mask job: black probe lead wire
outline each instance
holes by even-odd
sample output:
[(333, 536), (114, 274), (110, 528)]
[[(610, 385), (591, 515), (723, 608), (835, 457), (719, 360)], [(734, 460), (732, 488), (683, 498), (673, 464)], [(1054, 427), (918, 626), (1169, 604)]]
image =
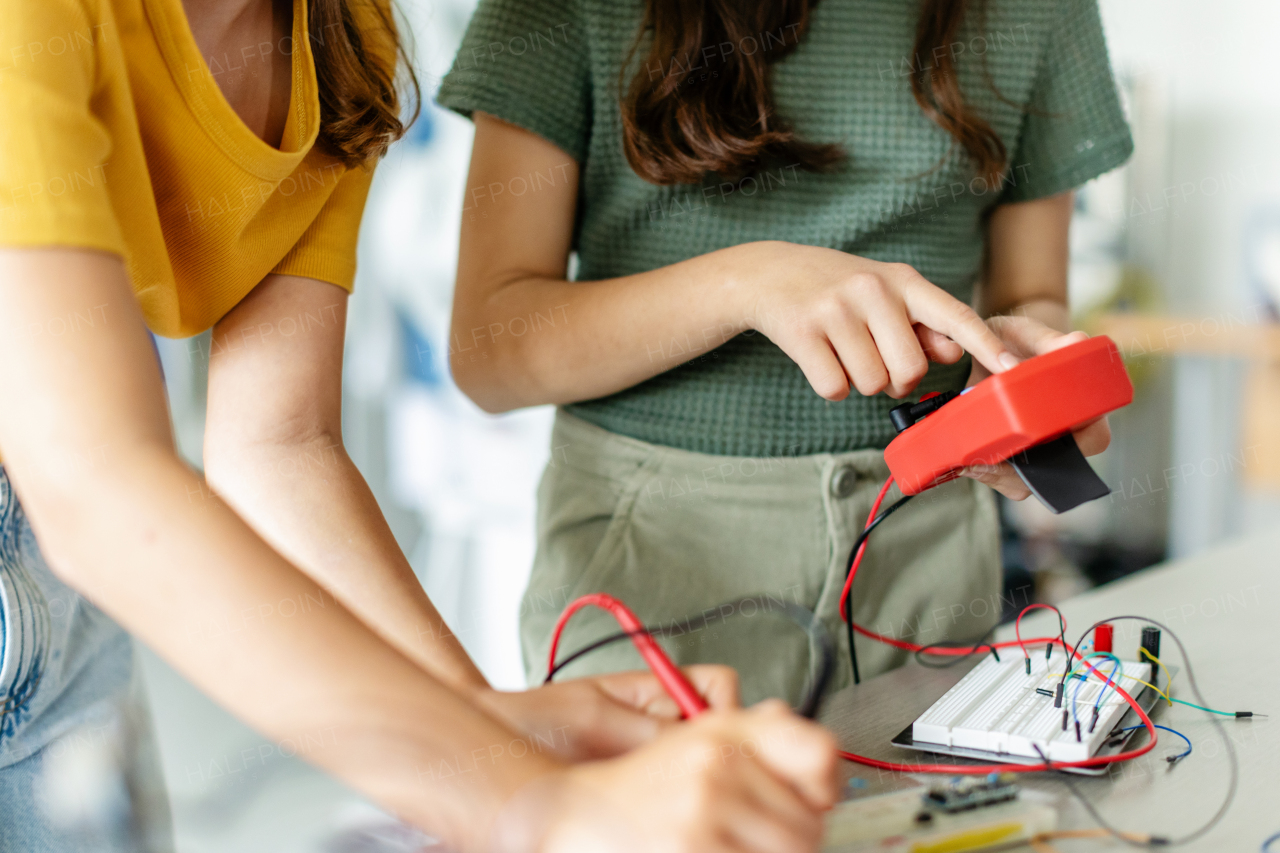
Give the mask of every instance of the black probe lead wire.
[[(767, 606), (771, 610), (780, 603), (775, 599), (769, 600), (763, 595), (744, 597), (707, 609), (717, 611), (709, 618), (706, 611), (683, 618), (664, 626), (647, 626), (637, 631), (622, 631), (603, 637), (566, 656), (550, 669), (544, 683), (550, 683), (556, 674), (576, 660), (602, 647), (642, 634), (660, 637), (688, 633), (704, 629), (714, 622), (743, 614), (742, 606), (751, 601), (763, 610)], [(816, 670), (811, 664), (809, 684), (797, 711), (801, 716), (813, 719), (835, 667), (835, 646), (821, 621), (807, 608), (792, 602), (780, 601), (781, 611), (806, 632), (817, 649)]]
[[(1239, 771), (1238, 760), (1230, 737), (1216, 715), (1206, 714), (1224, 745), (1230, 767), (1229, 781), (1227, 793), (1217, 811), (1199, 828), (1181, 837), (1171, 838), (1160, 836), (1150, 836), (1147, 842), (1136, 842), (1126, 837), (1104, 820), (1094, 807), (1075, 786), (1072, 780), (1064, 778), (1073, 795), (1082, 803), (1101, 827), (1127, 844), (1142, 848), (1179, 845), (1198, 839), (1219, 823), (1229, 809), (1237, 792)], [(1186, 667), (1187, 681), (1195, 697), (1202, 706), (1209, 706), (1197, 684), (1190, 658), (1179, 637), (1166, 625), (1147, 617), (1131, 615), (1123, 615), (1100, 620), (1087, 628), (1073, 648), (1069, 661), (1074, 660), (1079, 649), (1090, 632), (1100, 625), (1127, 620), (1137, 621), (1155, 626), (1168, 634), (1175, 642)], [(1068, 776), (1063, 770), (1058, 771), (1064, 777)], [(1065, 674), (1061, 683), (1065, 684)]]
[(1070, 774), (1054, 765), (1039, 745), (1034, 743), (1031, 744), (1048, 768), (1054, 771), (1076, 799), (1082, 804), (1095, 822), (1110, 835), (1127, 844), (1143, 849), (1167, 846), (1183, 841), (1174, 842), (1163, 836), (1148, 835), (1146, 841), (1137, 841), (1129, 836), (1135, 833), (1126, 834), (1107, 821), (1076, 786)]
[[(846, 566), (845, 579), (847, 579), (851, 571), (859, 549), (872, 531), (877, 527), (888, 517), (914, 497), (914, 495), (904, 495), (903, 497), (880, 512), (862, 531), (852, 547)], [(855, 646), (852, 607), (852, 588), (848, 596), (842, 603), (844, 607), (845, 625), (848, 644), (850, 654), (853, 684), (860, 684), (860, 675)]]
[(590, 653), (619, 641), (640, 635), (661, 636), (662, 627), (647, 626), (633, 631), (621, 631), (606, 636), (575, 651), (558, 662), (548, 673), (543, 682), (544, 686), (552, 682), (555, 675), (572, 663)]

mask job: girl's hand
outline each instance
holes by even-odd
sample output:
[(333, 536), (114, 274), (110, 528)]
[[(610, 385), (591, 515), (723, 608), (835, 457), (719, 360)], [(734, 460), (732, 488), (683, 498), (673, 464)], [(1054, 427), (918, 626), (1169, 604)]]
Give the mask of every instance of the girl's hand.
[[(559, 758), (574, 761), (612, 757), (651, 741), (661, 731), (681, 718), (678, 708), (655, 677), (646, 670), (562, 681), (525, 691), (505, 692), (487, 689), (475, 695), (477, 703), (520, 733), (552, 741)], [(681, 670), (713, 709), (735, 709), (739, 707), (738, 679), (735, 669), (713, 665), (694, 665)]]
[(832, 249), (777, 242), (761, 242), (738, 246), (742, 270), (731, 287), (745, 325), (765, 334), (799, 365), (812, 387), (821, 396), (832, 401), (847, 398), (851, 386), (866, 397), (883, 391), (895, 398), (907, 397), (924, 376), (930, 360), (949, 364), (958, 361), (966, 350), (989, 371), (997, 374), (1019, 362), (972, 308), (931, 283), (907, 264), (878, 262)]
[[(1020, 359), (1046, 353), (1089, 338), (1087, 334), (1080, 331), (1062, 333), (1028, 317), (1014, 316), (997, 316), (986, 321), (988, 326)], [(1004, 462), (997, 465), (973, 466), (962, 471), (962, 475), (975, 479), (993, 488), (1013, 500), (1023, 500), (1031, 493), (1009, 463)], [(1099, 454), (1109, 446), (1111, 433), (1105, 416), (1074, 429), (1072, 434), (1085, 457)], [(975, 360), (968, 385), (973, 385), (992, 374)]]
[(534, 850), (544, 853), (731, 853), (799, 853), (817, 850), (823, 837), (823, 813), (835, 803), (837, 794), (835, 740), (827, 731), (790, 713), (780, 701), (769, 700), (749, 710), (714, 710), (671, 728), (653, 743), (613, 760), (578, 765), (541, 777), (510, 800), (496, 823), (491, 849), (495, 852)]

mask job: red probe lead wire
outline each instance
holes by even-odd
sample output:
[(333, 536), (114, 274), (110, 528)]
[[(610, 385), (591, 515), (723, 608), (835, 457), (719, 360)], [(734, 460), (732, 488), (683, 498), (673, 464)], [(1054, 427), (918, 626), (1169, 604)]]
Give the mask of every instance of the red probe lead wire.
[(550, 647), (548, 671), (554, 669), (561, 635), (569, 619), (579, 610), (587, 606), (595, 606), (610, 612), (624, 630), (630, 633), (633, 643), (651, 670), (667, 692), (677, 704), (685, 718), (691, 718), (706, 710), (709, 706), (647, 631), (644, 625), (626, 605), (612, 596), (598, 592), (574, 600), (561, 614), (555, 626)]
[[(864, 538), (855, 555), (852, 564), (841, 593), (840, 602), (841, 615), (847, 620), (853, 619), (848, 609), (850, 591), (870, 537)], [(864, 529), (873, 522), (886, 495), (894, 483), (894, 478), (891, 474), (883, 484), (876, 497), (871, 508), (867, 521), (864, 525)], [(855, 625), (855, 630), (862, 630)]]
[[(971, 648), (964, 648), (923, 646), (876, 633), (854, 623), (852, 627), (857, 633), (892, 647), (912, 652), (925, 651), (929, 654), (940, 656), (967, 656), (973, 653)], [(840, 614), (846, 620), (850, 620), (849, 605), (851, 589), (869, 541), (869, 537), (863, 541), (856, 553), (841, 593), (840, 602)], [(1019, 640), (990, 644), (982, 643), (978, 646), (997, 649), (1015, 646), (1022, 647), (1025, 655), (1025, 644), (1036, 644), (1045, 643), (1063, 645), (1059, 637), (1041, 637), (1022, 640), (1019, 635)], [(864, 529), (872, 523), (878, 514), (884, 499), (895, 482), (891, 474), (883, 484), (872, 506)]]

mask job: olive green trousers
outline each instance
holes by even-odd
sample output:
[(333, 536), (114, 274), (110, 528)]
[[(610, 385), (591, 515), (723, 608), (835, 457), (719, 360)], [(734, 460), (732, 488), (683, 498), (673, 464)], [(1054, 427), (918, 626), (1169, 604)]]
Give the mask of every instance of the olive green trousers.
[[(667, 625), (686, 616), (708, 615), (699, 629), (679, 632), (661, 642), (677, 663), (722, 663), (738, 669), (745, 704), (776, 696), (795, 704), (803, 693), (817, 647), (773, 602), (792, 601), (816, 613), (837, 648), (837, 666), (827, 692), (851, 684), (850, 661), (838, 604), (848, 556), (888, 470), (879, 450), (773, 458), (716, 456), (663, 447), (615, 434), (560, 411), (553, 428), (551, 458), (539, 486), (536, 557), (521, 609), (521, 640), (529, 683), (541, 683), (547, 673), (550, 638), (559, 614), (571, 600), (588, 593), (605, 592), (625, 602), (647, 625)], [(853, 588), (853, 610), (857, 623), (875, 632), (915, 643), (974, 640), (997, 622), (1001, 609), (997, 508), (990, 489), (966, 478), (926, 491), (882, 523), (872, 535)], [(628, 641), (600, 648), (565, 668), (564, 677), (642, 668), (644, 664)], [(589, 607), (575, 615), (563, 634), (558, 659), (619, 629), (611, 616)], [(905, 663), (909, 653), (858, 635), (858, 663), (864, 679)], [(757, 600), (722, 612), (717, 606), (749, 596)], [(901, 495), (892, 489), (885, 506)]]

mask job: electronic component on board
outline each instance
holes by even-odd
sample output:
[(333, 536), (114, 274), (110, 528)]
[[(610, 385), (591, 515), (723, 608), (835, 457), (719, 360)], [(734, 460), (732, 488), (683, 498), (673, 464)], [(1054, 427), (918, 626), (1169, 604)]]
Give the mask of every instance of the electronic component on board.
[[(1159, 629), (1149, 626), (1142, 629), (1140, 645), (1140, 649), (1148, 652), (1152, 659), (1159, 658), (1161, 633)], [(1142, 657), (1141, 651), (1138, 656)]]
[(929, 809), (951, 813), (961, 812), (1015, 799), (1020, 791), (1013, 773), (991, 773), (984, 777), (968, 777), (954, 778), (944, 783), (932, 785), (922, 798), (924, 806)]
[(920, 787), (840, 802), (826, 817), (826, 835), (822, 849), (826, 853), (909, 853), (913, 851), (948, 851), (972, 853), (982, 850), (1009, 849), (1057, 828), (1057, 805), (1051, 795), (1030, 789), (1020, 791), (1002, 775), (991, 781), (982, 776), (957, 784), (935, 784), (922, 793)]

